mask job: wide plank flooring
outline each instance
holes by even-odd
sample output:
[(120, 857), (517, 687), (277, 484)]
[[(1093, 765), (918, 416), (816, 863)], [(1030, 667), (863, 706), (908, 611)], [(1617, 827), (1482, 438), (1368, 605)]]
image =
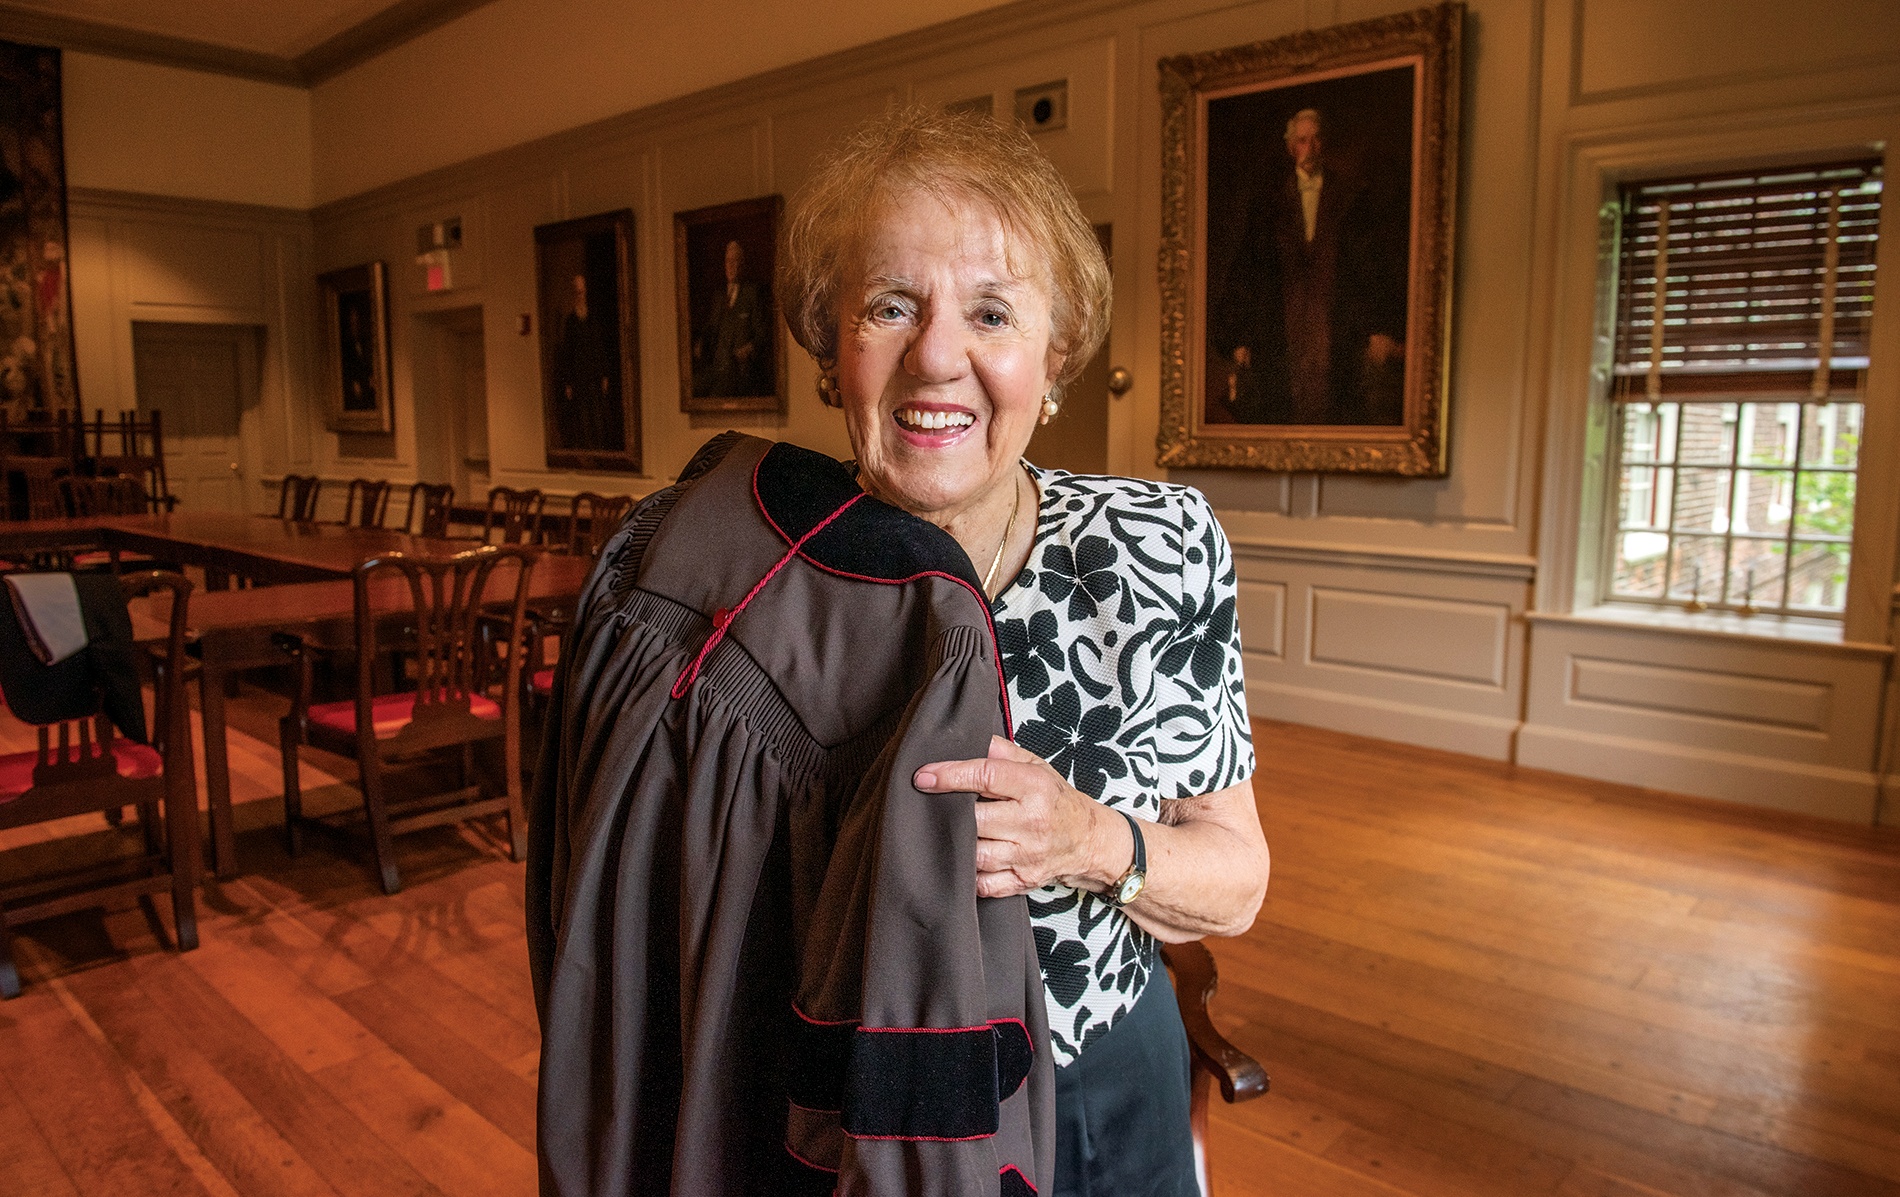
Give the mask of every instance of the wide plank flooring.
[[(1273, 1075), (1268, 1097), (1216, 1112), (1212, 1154), (1220, 1197), (1555, 1195), (1559, 1197), (1854, 1197), (1900, 1193), (1900, 836), (1757, 813), (1291, 726), (1259, 722), (1259, 795), (1276, 865), (1267, 907), (1249, 935), (1212, 945), (1224, 975), (1215, 1021)], [(199, 951), (171, 952), (167, 904), (69, 916), (24, 929), (15, 943), (28, 989), (0, 1008), (0, 1192), (11, 1194), (503, 1195), (532, 1193), (536, 1032), (521, 928), (522, 868), (508, 861), (497, 825), (442, 829), (400, 840), (406, 890), (384, 898), (362, 860), (321, 839), (292, 862), (278, 845), (273, 722), (281, 701), (247, 689), (230, 739), (245, 876), (204, 887)], [(0, 879), (50, 857), (109, 849), (128, 833), (89, 817), (0, 837)], [(343, 763), (318, 757), (304, 774), (318, 801), (349, 802)], [(0, 729), (0, 748), (20, 746), (18, 726)]]

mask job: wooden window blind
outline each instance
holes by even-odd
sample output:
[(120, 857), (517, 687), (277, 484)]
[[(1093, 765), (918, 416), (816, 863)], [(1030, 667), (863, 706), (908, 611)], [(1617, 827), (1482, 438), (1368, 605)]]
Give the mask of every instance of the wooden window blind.
[(1881, 161), (1864, 159), (1813, 166), (1629, 184), (1622, 187), (1614, 361), (1615, 398), (1622, 401), (1770, 393), (1814, 400), (1857, 395), (1868, 361), (1881, 185)]

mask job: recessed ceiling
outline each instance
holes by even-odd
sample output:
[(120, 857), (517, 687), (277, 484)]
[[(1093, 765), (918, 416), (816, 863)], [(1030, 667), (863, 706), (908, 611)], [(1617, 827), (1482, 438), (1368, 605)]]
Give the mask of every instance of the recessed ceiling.
[(309, 83), (332, 75), (482, 5), (488, 0), (0, 0), (0, 22), (9, 38), (293, 83)]

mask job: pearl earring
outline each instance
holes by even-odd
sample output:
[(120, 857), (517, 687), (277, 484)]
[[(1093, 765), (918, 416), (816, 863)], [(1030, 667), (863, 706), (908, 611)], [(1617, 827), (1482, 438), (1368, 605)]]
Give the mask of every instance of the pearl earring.
[(1057, 415), (1060, 409), (1060, 403), (1051, 395), (1045, 396), (1041, 404), (1041, 413), (1038, 424), (1047, 425), (1053, 417)]
[(826, 358), (818, 359), (819, 372), (816, 382), (817, 396), (825, 406), (836, 408), (842, 407), (842, 399), (837, 380), (835, 359)]

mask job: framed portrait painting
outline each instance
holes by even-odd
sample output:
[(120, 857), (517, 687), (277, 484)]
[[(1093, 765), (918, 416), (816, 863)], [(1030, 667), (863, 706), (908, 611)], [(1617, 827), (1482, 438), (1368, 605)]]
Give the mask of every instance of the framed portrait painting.
[(1159, 64), (1163, 112), (1163, 383), (1157, 464), (1170, 467), (1224, 467), (1441, 476), (1444, 472), (1462, 5), (1454, 3), (1256, 44), (1165, 59)]
[(780, 412), (784, 410), (785, 380), (782, 336), (772, 294), (781, 197), (776, 195), (675, 214), (675, 264), (682, 411), (691, 412)]
[(325, 338), (328, 429), (339, 432), (384, 433), (393, 432), (393, 407), (390, 388), (386, 271), (381, 260), (320, 274), (318, 280), (322, 296)]
[(633, 212), (624, 209), (535, 227), (537, 294), (546, 462), (550, 468), (637, 473), (642, 467), (637, 313), (634, 280)]

